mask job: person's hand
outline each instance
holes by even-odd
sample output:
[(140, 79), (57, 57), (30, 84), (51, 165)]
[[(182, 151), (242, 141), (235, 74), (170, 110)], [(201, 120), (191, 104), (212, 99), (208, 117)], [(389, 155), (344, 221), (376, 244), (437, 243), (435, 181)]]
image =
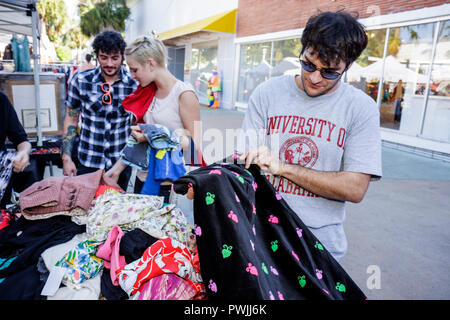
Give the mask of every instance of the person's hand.
[(130, 127), (131, 131), (131, 134), (135, 139), (138, 142), (146, 142), (147, 140), (146, 136), (142, 133), (142, 131), (139, 126), (132, 126)]
[(71, 158), (71, 157), (66, 154), (63, 154), (62, 158), (63, 168), (63, 175), (66, 176), (76, 176), (77, 172), (77, 170), (75, 165)]
[(284, 167), (284, 162), (276, 157), (274, 157), (270, 149), (266, 146), (261, 146), (251, 150), (246, 153), (242, 154), (239, 158), (239, 160), (245, 160), (245, 168), (249, 169), (249, 166), (253, 163), (257, 164), (263, 171), (267, 171), (274, 175), (281, 175)]
[(188, 190), (187, 194), (186, 195), (187, 199), (192, 200), (194, 199), (194, 191), (193, 187), (189, 187)]
[(113, 167), (112, 168), (108, 170), (105, 174), (105, 175), (113, 180), (117, 183), (119, 179), (121, 172), (120, 172)]
[(26, 151), (20, 151), (18, 152), (17, 152), (15, 160), (13, 162), (13, 171), (17, 173), (21, 172), (30, 164), (30, 160), (29, 153)]
[(180, 148), (184, 150), (187, 150), (190, 145), (191, 141), (190, 143), (190, 138), (188, 136), (184, 135), (183, 135), (181, 136), (180, 137)]

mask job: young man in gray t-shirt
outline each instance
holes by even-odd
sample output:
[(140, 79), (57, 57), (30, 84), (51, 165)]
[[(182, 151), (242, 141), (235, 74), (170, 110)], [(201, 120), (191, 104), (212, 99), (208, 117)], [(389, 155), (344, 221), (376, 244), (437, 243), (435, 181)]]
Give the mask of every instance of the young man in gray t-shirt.
[(288, 75), (272, 78), (257, 87), (250, 98), (246, 115), (243, 122), (243, 129), (246, 133), (239, 143), (238, 150), (242, 152), (241, 160), (245, 160), (247, 168), (251, 163), (256, 163), (267, 173), (267, 177), (279, 193), (334, 257), (339, 261), (346, 253), (347, 243), (343, 227), (346, 201), (359, 202), (363, 199), (371, 179), (379, 179), (381, 175), (381, 141), (379, 127), (379, 112), (375, 102), (363, 92), (341, 81), (342, 75), (358, 57), (367, 45), (367, 37), (363, 27), (350, 14), (343, 12), (324, 12), (309, 19), (302, 36), (302, 49), (300, 57), (302, 68), (300, 75)]

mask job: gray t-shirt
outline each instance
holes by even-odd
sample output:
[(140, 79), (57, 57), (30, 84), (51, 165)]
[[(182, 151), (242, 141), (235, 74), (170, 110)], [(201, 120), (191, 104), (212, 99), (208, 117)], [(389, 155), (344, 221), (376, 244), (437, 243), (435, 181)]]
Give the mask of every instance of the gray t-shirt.
[[(320, 171), (346, 171), (366, 173), (372, 175), (372, 179), (378, 179), (382, 176), (381, 161), (381, 142), (379, 126), (379, 112), (376, 104), (367, 94), (342, 81), (334, 92), (317, 97), (310, 97), (297, 87), (293, 74), (272, 78), (257, 87), (250, 98), (247, 112), (244, 118), (242, 128), (246, 134), (242, 136), (238, 143), (237, 150), (243, 152), (251, 148), (265, 144), (286, 163), (294, 164)], [(286, 179), (267, 175), (267, 177), (277, 191), (336, 259), (342, 258), (348, 248), (343, 226), (345, 215), (345, 202), (328, 199), (310, 192)]]

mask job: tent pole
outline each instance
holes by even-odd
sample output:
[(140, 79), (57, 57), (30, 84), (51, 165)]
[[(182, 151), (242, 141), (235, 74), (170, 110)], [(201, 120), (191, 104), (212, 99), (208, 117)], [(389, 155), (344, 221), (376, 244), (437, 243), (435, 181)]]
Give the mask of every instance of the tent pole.
[(40, 117), (40, 78), (39, 80), (40, 69), (39, 60), (40, 56), (38, 52), (39, 47), (38, 42), (37, 35), (38, 31), (37, 29), (38, 13), (36, 7), (36, 1), (32, 1), (34, 2), (28, 7), (31, 11), (32, 19), (32, 24), (33, 46), (33, 53), (32, 57), (34, 62), (34, 76), (35, 98), (36, 113), (37, 127), (37, 146), (42, 146), (42, 133)]

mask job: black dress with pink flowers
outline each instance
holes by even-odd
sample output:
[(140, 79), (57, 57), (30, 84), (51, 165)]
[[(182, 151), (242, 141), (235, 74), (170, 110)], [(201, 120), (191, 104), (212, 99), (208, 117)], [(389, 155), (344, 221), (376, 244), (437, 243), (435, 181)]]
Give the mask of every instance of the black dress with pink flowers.
[(191, 185), (194, 189), (194, 231), (196, 235), (202, 278), (210, 300), (291, 300), (310, 299), (365, 300), (365, 295), (345, 271), (275, 190), (256, 165), (252, 165), (248, 170), (231, 158), (228, 162), (216, 163), (193, 171), (174, 182), (174, 192), (185, 194)]

